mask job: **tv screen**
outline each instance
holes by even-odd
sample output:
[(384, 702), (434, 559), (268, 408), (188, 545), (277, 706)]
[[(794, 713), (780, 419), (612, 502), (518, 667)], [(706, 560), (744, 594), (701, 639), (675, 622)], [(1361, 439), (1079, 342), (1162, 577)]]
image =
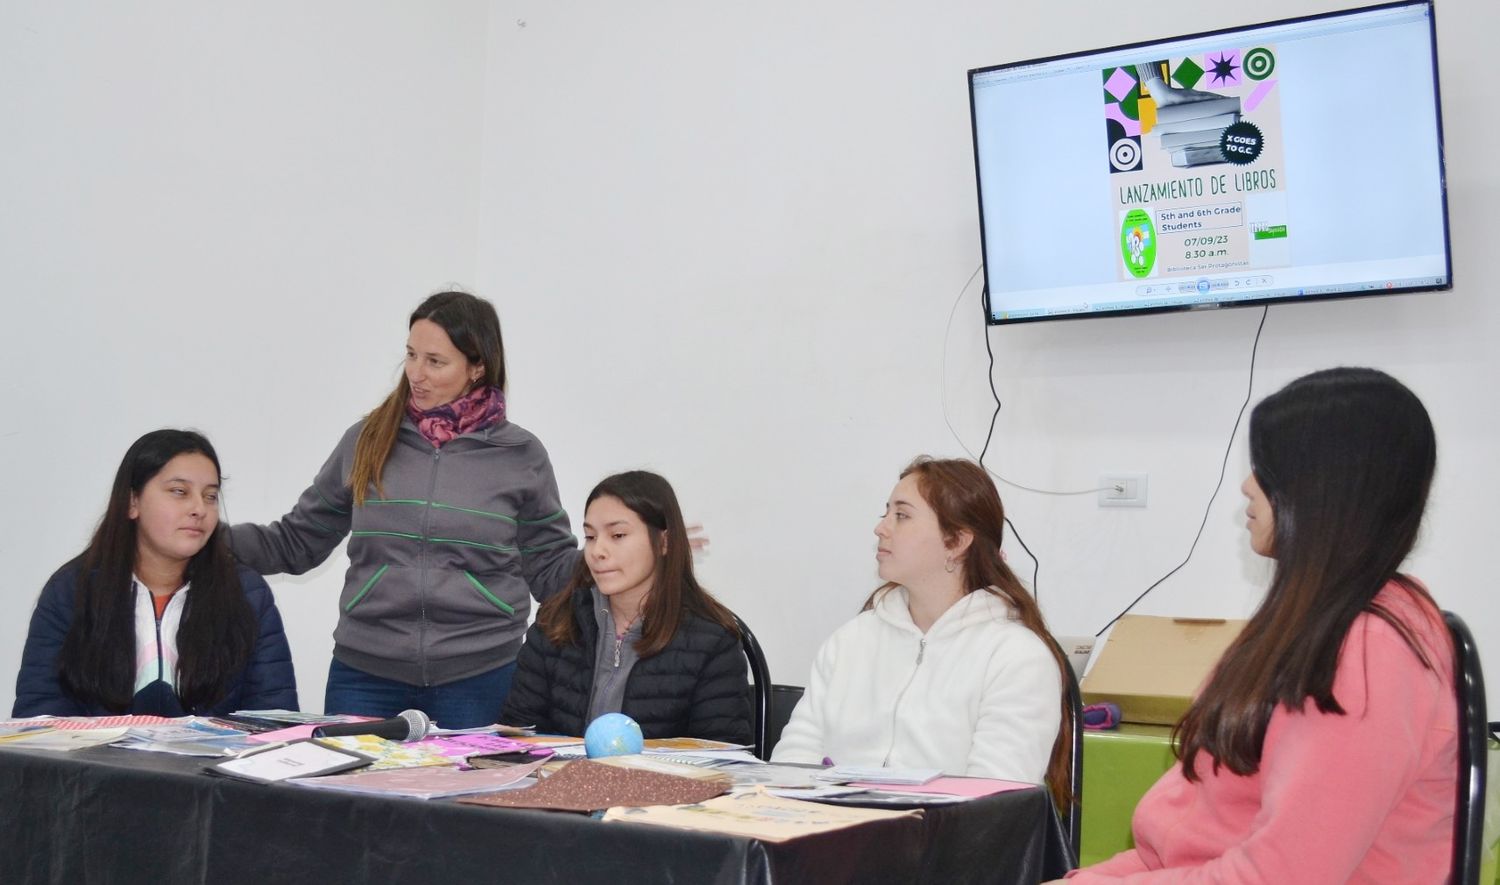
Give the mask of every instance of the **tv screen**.
[(1385, 5), (971, 70), (969, 81), (988, 316), (991, 324), (1308, 300), (1450, 288), (1451, 272), (1432, 3)]

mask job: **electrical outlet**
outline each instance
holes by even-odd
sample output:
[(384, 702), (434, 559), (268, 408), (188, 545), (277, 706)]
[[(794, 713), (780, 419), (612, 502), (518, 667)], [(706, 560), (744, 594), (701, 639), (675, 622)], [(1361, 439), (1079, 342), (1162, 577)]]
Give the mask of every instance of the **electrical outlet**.
[(1148, 475), (1139, 473), (1119, 473), (1101, 475), (1099, 485), (1101, 489), (1098, 493), (1098, 503), (1100, 508), (1145, 508), (1147, 504)]

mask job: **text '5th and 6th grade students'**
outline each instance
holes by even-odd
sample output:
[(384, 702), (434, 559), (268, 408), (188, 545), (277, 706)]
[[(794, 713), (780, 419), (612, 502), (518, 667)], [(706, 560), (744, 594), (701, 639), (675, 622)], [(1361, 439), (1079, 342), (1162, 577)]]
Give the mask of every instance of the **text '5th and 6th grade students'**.
[[(13, 714), (202, 713), (297, 705), (288, 648), (263, 574), (301, 573), (323, 562), (347, 536), (349, 560), (323, 710), (383, 717), (416, 707), (447, 727), (472, 727), (509, 719), (575, 735), (601, 713), (625, 711), (649, 737), (694, 736), (748, 743), (750, 735), (746, 669), (733, 616), (696, 582), (679, 504), (665, 479), (640, 470), (608, 477), (588, 495), (580, 552), (542, 443), (506, 418), (504, 353), (498, 318), (488, 301), (447, 291), (427, 298), (409, 317), (405, 372), (387, 399), (347, 431), (294, 509), (269, 526), (218, 523), (219, 462), (206, 438), (184, 431), (155, 431), (136, 441), (121, 464), (107, 510), (86, 550), (49, 580), (32, 615)], [(1278, 564), (1268, 595), (1179, 725), (1181, 760), (1136, 810), (1136, 850), (1073, 876), (1086, 881), (1426, 881), (1449, 852), (1456, 772), (1451, 647), (1426, 590), (1396, 570), (1413, 545), (1436, 459), (1431, 424), (1411, 391), (1377, 370), (1330, 370), (1294, 382), (1256, 407), (1251, 424), (1252, 475), (1246, 482), (1252, 547)], [(1048, 784), (1060, 805), (1068, 804), (1067, 753), (1074, 726), (1062, 687), (1067, 663), (1049, 636), (1036, 603), (1001, 557), (1003, 509), (990, 478), (973, 462), (920, 458), (903, 471), (875, 530), (881, 587), (819, 650), (806, 691), (774, 751), (774, 760), (916, 767)], [(535, 626), (526, 628), (532, 598), (543, 602)]]

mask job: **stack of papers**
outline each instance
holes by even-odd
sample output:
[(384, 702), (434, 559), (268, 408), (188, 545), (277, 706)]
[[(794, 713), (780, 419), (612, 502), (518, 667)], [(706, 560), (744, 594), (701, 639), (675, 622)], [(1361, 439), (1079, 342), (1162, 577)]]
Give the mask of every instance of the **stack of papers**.
[(460, 770), (455, 768), (419, 768), (364, 772), (292, 779), (289, 783), (311, 788), (428, 799), (487, 793), (523, 788), (535, 784), (532, 772), (544, 762), (538, 762), (499, 769)]
[(54, 730), (50, 725), (39, 723), (0, 725), (0, 744), (9, 741), (23, 739), (37, 736), (42, 733), (49, 732)]
[(0, 746), (59, 751), (66, 751), (114, 743), (126, 738), (132, 730), (146, 728), (177, 728), (183, 723), (192, 721), (192, 717), (173, 719), (155, 716), (114, 715), (101, 717), (58, 717), (44, 716), (0, 722)]
[(133, 727), (114, 745), (127, 749), (195, 756), (212, 756), (233, 755), (254, 746), (251, 733), (199, 717), (188, 718), (155, 725), (141, 725)]
[(28, 733), (11, 735), (0, 747), (7, 747), (55, 751), (68, 751), (110, 744), (124, 737), (127, 731), (126, 727), (102, 728), (84, 728), (76, 727), (61, 727), (39, 730)]
[(245, 710), (235, 711), (232, 716), (241, 718), (279, 723), (286, 725), (309, 724), (351, 723), (369, 720), (373, 717), (341, 714), (328, 714), (271, 709), (269, 710)]
[(313, 739), (315, 743), (368, 757), (373, 760), (369, 766), (371, 770), (380, 770), (423, 767), (455, 766), (455, 760), (420, 743), (410, 743), (394, 741), (371, 735), (355, 735)]
[(184, 721), (187, 717), (176, 719), (158, 716), (128, 714), (94, 717), (79, 716), (67, 717), (40, 716), (26, 719), (14, 719), (0, 722), (0, 730), (13, 727), (42, 725), (63, 730), (81, 730), (102, 729), (122, 727), (127, 728), (144, 725), (172, 723)]
[(471, 756), (492, 756), (500, 754), (515, 754), (519, 757), (517, 761), (543, 761), (552, 754), (551, 750), (515, 740), (511, 738), (487, 733), (454, 733), (446, 735), (425, 738), (413, 745), (445, 757), (453, 763), (464, 766)]
[(661, 773), (719, 784), (727, 789), (731, 786), (731, 777), (728, 772), (718, 769), (672, 761), (664, 757), (641, 754), (608, 756), (594, 760), (598, 763)]
[(743, 751), (749, 748), (745, 745), (700, 738), (681, 737), (679, 738), (658, 738), (648, 739), (643, 742), (643, 753), (650, 754), (693, 753), (713, 753), (729, 751)]
[(885, 785), (921, 785), (938, 778), (943, 773), (938, 769), (925, 769), (913, 768), (903, 769), (874, 766), (859, 766), (845, 765), (818, 772), (819, 779), (836, 783), (858, 782)]
[(779, 842), (806, 835), (840, 829), (871, 821), (921, 815), (919, 811), (897, 811), (838, 807), (775, 797), (759, 791), (719, 797), (688, 806), (664, 806), (609, 809), (604, 816), (605, 821), (615, 820), (726, 833), (775, 842)]

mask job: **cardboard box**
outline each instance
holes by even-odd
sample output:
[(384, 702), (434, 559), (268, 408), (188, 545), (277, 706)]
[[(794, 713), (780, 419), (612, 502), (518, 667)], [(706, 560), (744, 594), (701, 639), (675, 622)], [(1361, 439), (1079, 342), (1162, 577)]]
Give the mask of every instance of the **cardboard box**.
[(1195, 694), (1225, 650), (1245, 625), (1245, 620), (1171, 618), (1127, 615), (1119, 619), (1080, 687), (1084, 704), (1108, 701), (1119, 705), (1122, 721), (1150, 724), (1174, 725), (1185, 712)]

